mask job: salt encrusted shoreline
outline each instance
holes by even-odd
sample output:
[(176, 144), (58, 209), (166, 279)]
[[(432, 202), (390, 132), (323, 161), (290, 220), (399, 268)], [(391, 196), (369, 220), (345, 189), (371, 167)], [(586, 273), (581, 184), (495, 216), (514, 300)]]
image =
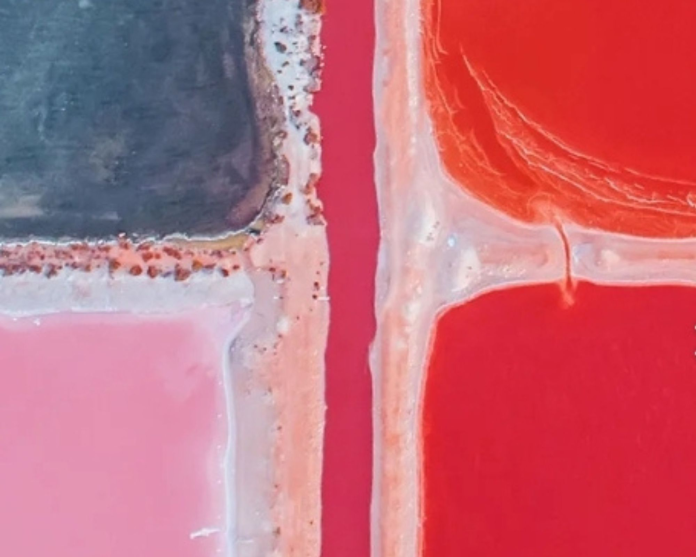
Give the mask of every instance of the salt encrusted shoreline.
[(233, 494), (228, 527), (229, 556), (272, 555), (311, 557), (320, 553), (321, 511), (320, 498), (324, 412), (324, 354), (328, 324), (326, 285), (329, 260), (322, 211), (315, 187), (321, 171), (319, 122), (310, 109), (314, 93), (319, 89), (321, 4), (304, 0), (260, 0), (258, 7), (258, 40), (270, 79), (264, 80), (280, 100), (281, 125), (275, 149), (284, 162), (283, 183), (274, 184), (262, 216), (252, 230), (222, 238), (169, 237), (163, 240), (118, 238), (108, 242), (16, 242), (0, 244), (0, 313), (16, 316), (78, 311), (164, 313), (207, 307), (241, 306), (248, 308), (249, 319), (229, 348), (228, 374), (232, 390), (235, 431), (229, 466)]

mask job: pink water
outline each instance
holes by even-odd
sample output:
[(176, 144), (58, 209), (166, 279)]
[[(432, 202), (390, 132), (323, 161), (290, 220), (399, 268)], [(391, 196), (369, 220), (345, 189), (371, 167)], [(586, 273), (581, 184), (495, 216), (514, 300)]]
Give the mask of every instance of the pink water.
[(30, 557), (209, 557), (224, 549), (224, 532), (196, 535), (204, 528), (225, 530), (224, 457), (227, 441), (227, 421), (221, 364), (223, 347), (206, 333), (199, 316), (145, 318), (123, 315), (78, 315), (0, 320), (0, 555)]

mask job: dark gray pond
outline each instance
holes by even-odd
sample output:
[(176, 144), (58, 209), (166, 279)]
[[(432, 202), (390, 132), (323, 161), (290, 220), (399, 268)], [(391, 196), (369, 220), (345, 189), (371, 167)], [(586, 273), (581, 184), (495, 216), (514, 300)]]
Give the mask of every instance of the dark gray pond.
[(254, 215), (248, 209), (234, 211), (255, 188), (268, 188), (269, 164), (270, 133), (259, 124), (244, 54), (244, 24), (250, 18), (252, 0), (0, 0), (0, 236), (107, 237), (122, 232), (133, 234), (217, 234), (246, 225)]

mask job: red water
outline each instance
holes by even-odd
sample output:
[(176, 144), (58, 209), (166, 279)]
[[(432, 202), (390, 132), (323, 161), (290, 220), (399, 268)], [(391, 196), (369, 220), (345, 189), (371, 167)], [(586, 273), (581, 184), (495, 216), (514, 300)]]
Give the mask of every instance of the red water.
[(374, 8), (372, 0), (328, 0), (321, 30), (325, 56), (321, 89), (314, 106), (322, 124), (322, 158), (323, 174), (318, 189), (328, 224), (327, 231), (331, 258), (328, 289), (331, 297), (331, 319), (326, 356), (326, 397), (327, 405), (322, 494), (322, 556), (327, 557), (364, 557), (370, 553), (370, 509), (372, 465), (371, 406), (371, 378), (368, 366), (368, 351), (375, 334), (374, 283), (379, 236), (373, 158), (375, 142), (372, 87), (372, 69), (374, 54)]
[(518, 555), (541, 557), (688, 557), (696, 555), (696, 335), (696, 289), (684, 287), (603, 287), (580, 283), (575, 304), (564, 308), (558, 286), (550, 285), (512, 288), (489, 294), (447, 312), (439, 321), (429, 368), (424, 412), (425, 490), (425, 557), (507, 557)]
[(14, 322), (3, 318), (0, 327), (0, 554), (21, 557), (122, 557), (126, 556), (209, 557), (225, 545), (220, 534), (191, 539), (191, 534), (203, 528), (224, 527), (223, 459), (227, 433), (224, 392), (221, 382), (222, 352), (194, 317), (142, 318), (124, 315), (68, 315), (42, 318), (38, 326), (31, 317)]
[(696, 73), (689, 53), (696, 51), (696, 4), (679, 0), (652, 2), (629, 0), (424, 0), (425, 84), (445, 168), (461, 185), (482, 200), (520, 220), (538, 222), (575, 222), (585, 226), (648, 236), (690, 236), (696, 233), (696, 115)]

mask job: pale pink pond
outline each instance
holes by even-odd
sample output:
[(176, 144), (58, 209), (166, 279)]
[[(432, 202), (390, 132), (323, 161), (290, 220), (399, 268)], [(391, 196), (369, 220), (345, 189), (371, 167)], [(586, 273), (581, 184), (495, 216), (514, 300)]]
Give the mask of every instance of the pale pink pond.
[(76, 314), (0, 320), (0, 555), (34, 557), (210, 557), (224, 553), (226, 510), (224, 463), (228, 435), (226, 399), (223, 378), (224, 343), (205, 326), (205, 316), (188, 314), (164, 317), (141, 317), (125, 314), (98, 315)]

